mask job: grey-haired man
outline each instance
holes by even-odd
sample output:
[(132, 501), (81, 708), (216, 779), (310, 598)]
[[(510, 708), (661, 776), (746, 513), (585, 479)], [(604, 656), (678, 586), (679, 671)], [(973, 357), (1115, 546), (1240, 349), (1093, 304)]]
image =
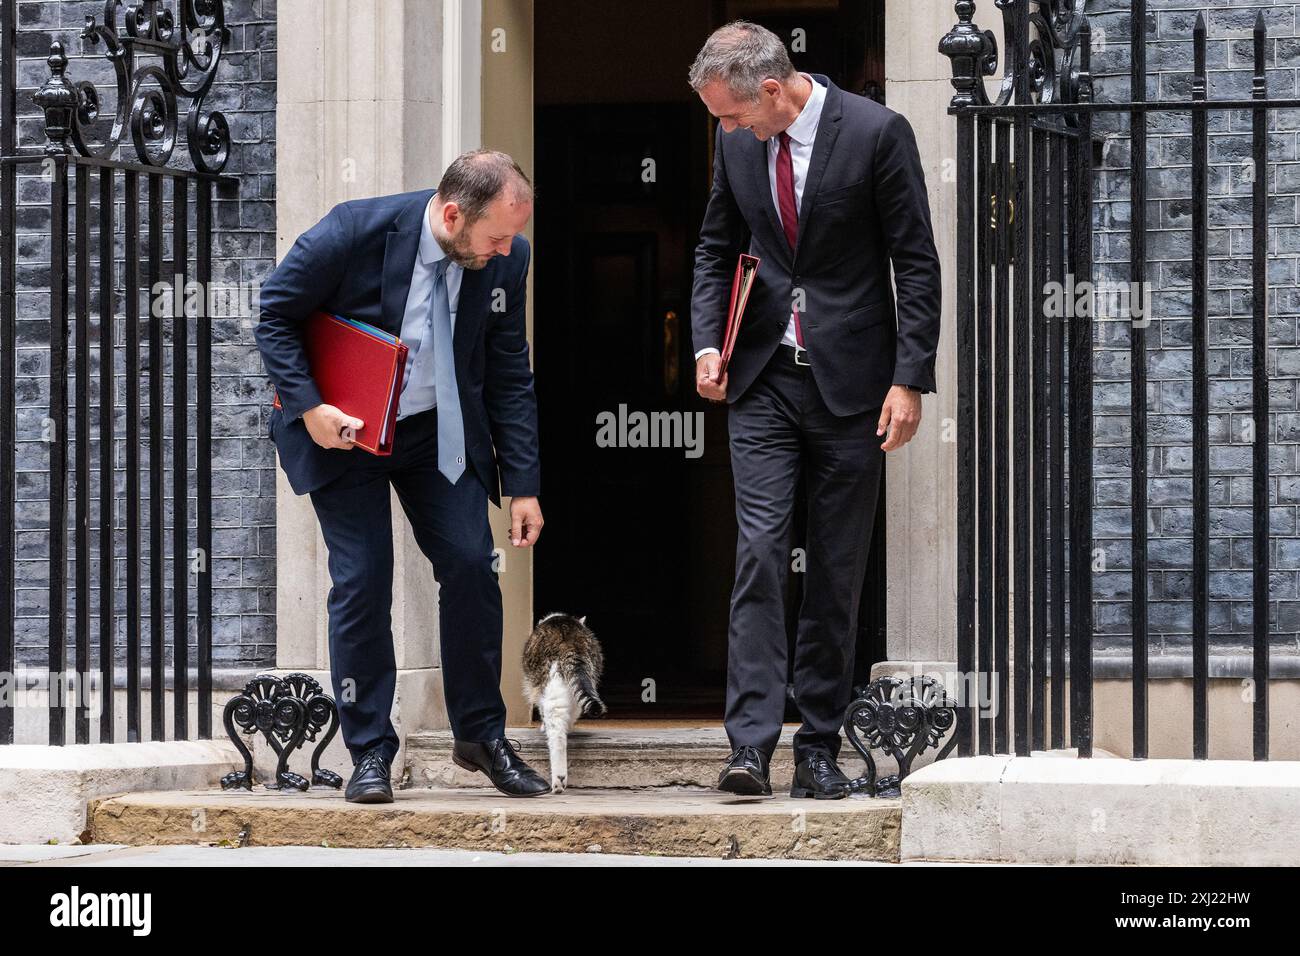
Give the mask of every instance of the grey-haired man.
[[(802, 476), (808, 496), (806, 579), (795, 645), (794, 694), (803, 722), (794, 739), (796, 770), (791, 796), (825, 798), (846, 797), (850, 783), (838, 768), (839, 726), (851, 694), (858, 612), (884, 454), (910, 441), (921, 420), (921, 393), (933, 391), (941, 305), (940, 266), (932, 235), (925, 181), (912, 129), (904, 117), (868, 99), (842, 91), (824, 76), (796, 72), (780, 39), (760, 26), (738, 20), (712, 33), (690, 71), (690, 82), (718, 123), (712, 189), (696, 252), (692, 312), (698, 394), (729, 403), (729, 430), (739, 532), (730, 619), (726, 727), (733, 751), (719, 778), (719, 789), (738, 794), (771, 794), (768, 769), (783, 723), (788, 669), (784, 595), (789, 583), (794, 492)], [(723, 372), (719, 353), (737, 256), (743, 251), (762, 259), (730, 364)]]

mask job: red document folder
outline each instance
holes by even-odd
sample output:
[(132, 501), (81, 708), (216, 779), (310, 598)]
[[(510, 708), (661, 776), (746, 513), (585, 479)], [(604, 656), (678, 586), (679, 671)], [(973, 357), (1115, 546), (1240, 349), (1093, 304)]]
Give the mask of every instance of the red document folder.
[(733, 351), (747, 301), (755, 281), (760, 259), (749, 254), (741, 254), (738, 261), (732, 287), (727, 321), (721, 355), (720, 374), (726, 370)]
[[(408, 349), (399, 339), (371, 325), (318, 311), (305, 323), (303, 337), (310, 373), (324, 402), (362, 420), (364, 424), (355, 437), (356, 446), (376, 455), (391, 455), (395, 423)], [(277, 393), (273, 403), (276, 408), (281, 408)]]

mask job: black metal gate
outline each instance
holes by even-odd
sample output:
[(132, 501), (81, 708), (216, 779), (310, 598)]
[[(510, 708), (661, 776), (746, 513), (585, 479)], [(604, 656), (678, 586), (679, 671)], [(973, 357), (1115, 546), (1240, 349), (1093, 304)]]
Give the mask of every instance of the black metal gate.
[[(952, 63), (954, 94), (949, 111), (957, 120), (958, 576), (958, 670), (965, 681), (958, 721), (959, 754), (1026, 753), (1045, 747), (1050, 713), (1050, 747), (1065, 747), (1065, 684), (1069, 685), (1069, 744), (1085, 757), (1093, 751), (1093, 344), (1097, 325), (1093, 281), (1094, 116), (1104, 112), (1128, 115), (1131, 139), (1129, 259), (1132, 290), (1146, 286), (1147, 120), (1154, 115), (1181, 111), (1191, 114), (1192, 488), (1192, 611), (1193, 757), (1208, 756), (1209, 376), (1207, 362), (1207, 124), (1213, 111), (1247, 111), (1252, 120), (1253, 186), (1251, 208), (1253, 450), (1253, 752), (1256, 760), (1268, 757), (1269, 579), (1267, 307), (1268, 111), (1295, 108), (1300, 101), (1268, 98), (1265, 70), (1265, 29), (1262, 11), (1254, 27), (1254, 79), (1251, 99), (1207, 101), (1205, 18), (1196, 20), (1190, 101), (1147, 100), (1146, 0), (1131, 3), (1131, 96), (1128, 102), (1095, 102), (1091, 69), (1092, 36), (1082, 0), (999, 0), (1006, 49), (997, 95), (986, 93), (985, 78), (997, 74), (1001, 60), (995, 35), (975, 24), (976, 2), (957, 0), (957, 22), (939, 44)], [(1148, 753), (1148, 679), (1147, 400), (1145, 324), (1130, 312), (1131, 399), (1132, 697), (1134, 757)]]
[[(212, 541), (211, 329), (206, 306), (211, 300), (214, 189), (236, 185), (221, 174), (231, 139), (224, 116), (203, 106), (229, 38), (221, 0), (178, 0), (170, 9), (158, 0), (142, 0), (130, 7), (107, 0), (101, 23), (89, 16), (80, 37), (88, 52), (102, 52), (112, 66), (117, 98), (110, 115), (93, 83), (68, 79), (63, 43), (50, 47), (48, 78), (33, 97), (43, 113), (43, 145), (19, 143), (18, 26), (15, 0), (0, 0), (0, 540), (0, 672), (15, 689), (17, 666), (16, 623), (31, 620), (18, 606), (18, 595), (33, 588), (16, 574), (16, 529), (18, 443), (48, 445), (48, 599), (49, 744), (66, 743), (69, 694), (75, 693), (72, 721), (76, 743), (90, 743), (90, 686), (99, 680), (99, 741), (114, 741), (114, 678), (125, 671), (127, 741), (141, 741), (141, 653), (147, 633), (151, 740), (165, 740), (167, 532), (171, 530), (171, 657), (174, 739), (188, 739), (190, 622), (195, 630), (199, 738), (211, 737)], [(40, 297), (48, 296), (49, 409), (35, 434), (29, 417), (17, 419), (17, 351), (24, 338), (19, 321), (36, 318)], [(48, 256), (35, 257), (44, 240), (19, 245), (19, 216), (48, 228)], [(187, 100), (185, 138), (192, 170), (169, 164), (178, 139), (179, 100)], [(15, 740), (15, 707), (0, 706), (0, 744)], [(119, 666), (115, 596), (124, 585), (124, 657)], [(118, 360), (124, 377), (124, 434), (117, 434)], [(166, 428), (167, 349), (171, 348), (171, 428)], [(92, 659), (92, 606), (97, 626), (98, 656)], [(124, 340), (123, 356), (115, 355), (119, 321)], [(141, 448), (147, 449), (147, 475), (142, 489)], [(191, 410), (196, 430), (192, 447), (188, 433)], [(97, 570), (98, 599), (92, 598), (92, 574)], [(142, 490), (147, 490), (147, 514), (141, 515)], [(69, 590), (75, 602), (69, 628)], [(172, 255), (163, 258), (169, 232)], [(170, 483), (164, 472), (170, 447)], [(69, 637), (75, 658), (69, 673)], [(70, 409), (76, 432), (68, 434)]]

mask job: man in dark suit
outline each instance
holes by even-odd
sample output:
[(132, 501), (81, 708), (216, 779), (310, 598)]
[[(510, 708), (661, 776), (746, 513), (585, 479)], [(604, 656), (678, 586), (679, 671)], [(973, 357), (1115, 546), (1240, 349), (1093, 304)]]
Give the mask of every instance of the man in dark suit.
[[(898, 449), (914, 435), (921, 418), (921, 393), (933, 391), (941, 305), (940, 267), (933, 240), (925, 181), (912, 130), (904, 117), (864, 97), (843, 92), (824, 76), (796, 72), (780, 39), (760, 26), (739, 21), (718, 29), (701, 48), (689, 80), (719, 124), (715, 145), (713, 183), (696, 253), (692, 309), (697, 391), (707, 399), (726, 402), (739, 531), (730, 619), (726, 727), (733, 751), (719, 778), (720, 790), (744, 794), (771, 794), (768, 767), (780, 735), (788, 682), (785, 595), (791, 567), (791, 528), (797, 483), (804, 478), (808, 509), (804, 597), (799, 614), (793, 672), (794, 694), (803, 722), (794, 739), (796, 766), (792, 797), (846, 797), (850, 783), (837, 766), (842, 716), (850, 700), (859, 607), (884, 452)], [(722, 370), (720, 352), (737, 256), (745, 251), (762, 259), (730, 363)], [(898, 302), (889, 283), (892, 262)]]
[[(526, 176), (507, 154), (479, 149), (452, 162), (437, 189), (341, 203), (300, 238), (262, 287), (256, 341), (283, 409), (271, 411), (269, 430), (294, 493), (310, 495), (328, 550), (332, 585), (328, 601), (331, 672), (343, 737), (355, 763), (346, 798), (354, 802), (392, 802), (390, 767), (400, 743), (389, 716), (396, 684), (391, 625), (393, 558), (390, 487), (394, 489), (439, 583), (441, 665), (457, 765), (484, 772), (503, 793), (526, 797), (548, 791), (547, 783), (520, 759), (504, 736), (505, 707), (500, 694), (502, 608), (486, 505), (510, 495), (512, 545), (530, 547), (541, 533), (537, 415), (525, 328), (525, 288), (531, 249), (521, 233), (532, 213), (533, 190)], [(353, 439), (364, 423), (321, 400), (302, 345), (302, 323), (319, 310), (366, 322), (399, 337), (409, 348), (391, 456), (378, 457), (356, 449)]]

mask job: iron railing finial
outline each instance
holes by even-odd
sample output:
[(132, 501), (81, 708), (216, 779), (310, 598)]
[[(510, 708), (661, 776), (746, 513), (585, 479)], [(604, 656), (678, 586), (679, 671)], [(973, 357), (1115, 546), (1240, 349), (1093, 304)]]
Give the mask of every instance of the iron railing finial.
[(44, 113), (44, 130), (47, 140), (44, 152), (50, 156), (67, 155), (72, 151), (68, 141), (72, 131), (73, 115), (79, 104), (77, 92), (65, 74), (68, 61), (62, 43), (56, 40), (52, 42), (47, 60), (51, 73), (33, 98)]
[(940, 41), (938, 47), (940, 53), (950, 58), (952, 67), (952, 85), (956, 91), (949, 106), (955, 108), (987, 103), (987, 96), (983, 87), (983, 77), (993, 75), (996, 69), (998, 55), (996, 38), (990, 30), (981, 31), (973, 22), (976, 6), (974, 0), (956, 0), (954, 7), (958, 21)]

